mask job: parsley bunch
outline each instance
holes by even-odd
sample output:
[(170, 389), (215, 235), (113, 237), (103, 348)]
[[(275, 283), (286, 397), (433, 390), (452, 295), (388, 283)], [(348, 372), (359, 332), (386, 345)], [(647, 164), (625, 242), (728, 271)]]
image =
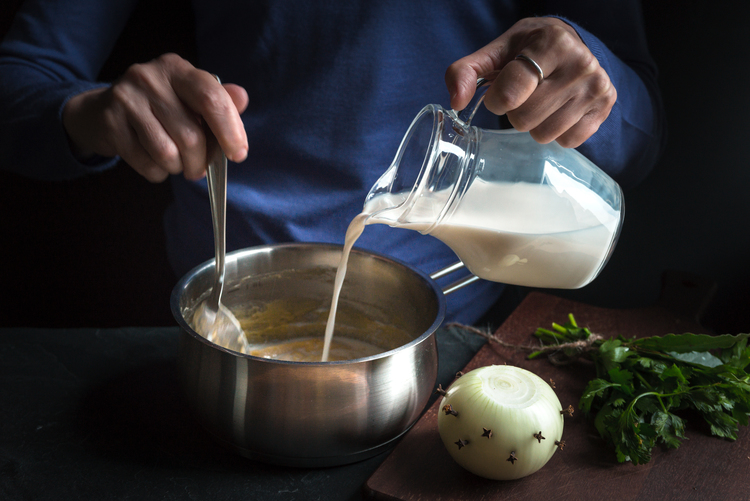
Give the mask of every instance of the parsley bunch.
[(675, 413), (688, 409), (696, 410), (709, 425), (712, 435), (733, 440), (737, 438), (739, 424), (747, 425), (750, 414), (750, 376), (745, 370), (750, 363), (749, 334), (715, 336), (690, 333), (628, 339), (621, 336), (606, 340), (577, 325), (574, 316), (570, 315), (565, 325), (553, 324), (553, 329), (538, 329), (535, 334), (547, 347), (529, 356), (529, 359), (549, 351), (550, 345), (560, 345), (556, 356), (571, 357), (585, 355), (595, 363), (598, 378), (589, 381), (578, 406), (586, 415), (593, 415), (594, 425), (601, 436), (614, 446), (618, 461), (642, 464), (650, 461), (652, 448), (660, 443), (677, 449), (685, 435), (685, 420)]

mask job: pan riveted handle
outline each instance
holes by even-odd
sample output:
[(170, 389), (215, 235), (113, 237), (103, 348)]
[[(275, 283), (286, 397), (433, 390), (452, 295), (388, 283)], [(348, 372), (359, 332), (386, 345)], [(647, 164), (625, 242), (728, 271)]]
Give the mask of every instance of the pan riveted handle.
[[(446, 295), (462, 288), (480, 279), (476, 275), (471, 274), (450, 284), (442, 289), (442, 292)], [(465, 268), (463, 262), (459, 261), (430, 274), (431, 280), (436, 280), (462, 268)]]

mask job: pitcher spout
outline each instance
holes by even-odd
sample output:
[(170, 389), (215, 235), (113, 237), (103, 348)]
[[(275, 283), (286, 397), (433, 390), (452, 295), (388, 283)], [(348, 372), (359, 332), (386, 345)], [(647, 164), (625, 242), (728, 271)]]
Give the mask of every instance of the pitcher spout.
[[(408, 227), (427, 234), (442, 219), (462, 185), (467, 160), (471, 153), (471, 130), (464, 128), (462, 123), (458, 123), (452, 110), (448, 112), (438, 105), (426, 105), (412, 122), (400, 145), (392, 164), (375, 184), (366, 198), (365, 211), (369, 213), (378, 212), (378, 220), (387, 224)], [(460, 127), (461, 133), (457, 133), (455, 127)]]

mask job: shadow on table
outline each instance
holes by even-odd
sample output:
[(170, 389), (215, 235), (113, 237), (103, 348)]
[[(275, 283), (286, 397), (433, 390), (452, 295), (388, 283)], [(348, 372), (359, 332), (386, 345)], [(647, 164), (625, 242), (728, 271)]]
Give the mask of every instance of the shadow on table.
[[(152, 461), (156, 459), (168, 466), (198, 460), (206, 464), (219, 460), (224, 461), (228, 458), (237, 463), (241, 463), (231, 452), (221, 447), (198, 423), (191, 414), (176, 377), (177, 369), (175, 362), (160, 362), (142, 366), (133, 371), (122, 373), (91, 391), (81, 402), (79, 421), (87, 446), (106, 458), (122, 462), (141, 463), (146, 456)], [(248, 468), (246, 460), (242, 466)]]
[(89, 490), (99, 492), (106, 488), (112, 488), (111, 492), (125, 492), (140, 499), (179, 499), (187, 493), (200, 499), (202, 495), (230, 499), (361, 499), (361, 485), (383, 460), (384, 454), (356, 464), (332, 468), (308, 469), (272, 466), (249, 460), (219, 444), (193, 417), (179, 385), (176, 363), (161, 361), (119, 374), (89, 392), (81, 401), (77, 420), (85, 455), (94, 454), (93, 469), (88, 472), (91, 483)]

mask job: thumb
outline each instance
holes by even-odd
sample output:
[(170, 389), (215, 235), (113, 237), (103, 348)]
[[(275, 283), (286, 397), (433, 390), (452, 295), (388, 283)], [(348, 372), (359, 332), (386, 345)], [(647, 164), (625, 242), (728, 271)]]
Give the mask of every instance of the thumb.
[(477, 79), (481, 77), (487, 77), (501, 69), (505, 62), (503, 56), (504, 41), (502, 36), (491, 43), (475, 52), (456, 61), (449, 66), (445, 75), (445, 82), (451, 97), (451, 107), (455, 110), (462, 110), (468, 105), (475, 93), (477, 84)]

